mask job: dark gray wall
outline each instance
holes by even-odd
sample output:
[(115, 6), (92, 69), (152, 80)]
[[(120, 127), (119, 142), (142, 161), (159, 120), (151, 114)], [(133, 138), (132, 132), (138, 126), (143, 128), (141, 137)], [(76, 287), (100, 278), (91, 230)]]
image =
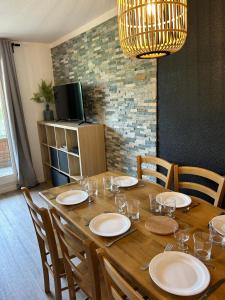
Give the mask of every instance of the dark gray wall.
[(158, 154), (164, 158), (182, 165), (194, 165), (204, 167), (225, 175), (225, 0), (188, 0), (188, 39), (183, 49), (175, 55), (158, 60)]

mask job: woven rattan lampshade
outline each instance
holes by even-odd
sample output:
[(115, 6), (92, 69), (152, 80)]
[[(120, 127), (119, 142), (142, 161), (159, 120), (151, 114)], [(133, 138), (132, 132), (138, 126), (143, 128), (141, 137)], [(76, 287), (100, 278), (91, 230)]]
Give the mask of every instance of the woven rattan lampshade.
[(118, 20), (120, 43), (124, 53), (130, 57), (145, 58), (156, 58), (174, 53), (181, 49), (185, 42), (187, 34), (187, 0), (117, 0), (118, 6)]

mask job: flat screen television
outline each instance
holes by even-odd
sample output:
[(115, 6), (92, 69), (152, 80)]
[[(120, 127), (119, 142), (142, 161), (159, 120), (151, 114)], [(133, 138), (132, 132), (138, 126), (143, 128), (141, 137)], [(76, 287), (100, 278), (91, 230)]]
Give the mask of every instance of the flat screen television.
[(85, 117), (83, 103), (82, 90), (81, 83), (79, 82), (75, 82), (73, 83), (66, 84), (64, 85), (54, 86), (53, 90), (54, 90), (55, 103), (57, 116), (58, 120), (69, 121), (78, 121), (85, 122)]

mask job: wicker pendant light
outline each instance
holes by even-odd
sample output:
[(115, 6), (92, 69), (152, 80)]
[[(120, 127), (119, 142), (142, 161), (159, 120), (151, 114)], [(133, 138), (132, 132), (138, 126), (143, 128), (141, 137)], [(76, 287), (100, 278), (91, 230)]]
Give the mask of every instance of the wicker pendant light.
[(143, 58), (157, 58), (177, 52), (181, 49), (185, 42), (187, 34), (187, 0), (117, 0), (118, 6), (118, 22), (120, 43), (124, 53), (130, 57)]

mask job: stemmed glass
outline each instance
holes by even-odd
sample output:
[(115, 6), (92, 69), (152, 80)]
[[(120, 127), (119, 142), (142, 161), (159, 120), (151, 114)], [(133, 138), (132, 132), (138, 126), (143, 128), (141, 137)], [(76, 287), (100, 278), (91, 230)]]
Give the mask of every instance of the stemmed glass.
[(190, 229), (189, 225), (188, 225), (184, 223), (179, 223), (179, 229), (174, 232), (174, 236), (176, 240), (178, 245), (178, 249), (184, 252), (186, 252), (188, 249), (188, 245), (186, 244), (189, 239), (190, 235)]

